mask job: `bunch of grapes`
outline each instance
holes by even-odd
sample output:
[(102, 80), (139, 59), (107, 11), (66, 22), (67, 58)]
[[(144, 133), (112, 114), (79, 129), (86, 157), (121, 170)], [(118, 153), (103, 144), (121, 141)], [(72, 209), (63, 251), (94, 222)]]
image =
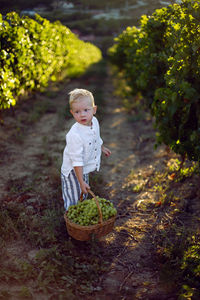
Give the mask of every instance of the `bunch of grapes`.
[[(86, 226), (98, 224), (99, 220), (99, 214), (98, 210), (97, 205), (94, 198), (90, 199), (87, 199), (81, 202), (78, 202), (78, 204), (70, 206), (67, 215), (70, 221), (71, 221), (82, 226)], [(96, 197), (99, 203), (99, 205), (101, 209), (103, 221), (107, 220), (115, 215), (116, 215), (117, 211), (113, 204), (109, 200), (103, 199), (105, 198)]]

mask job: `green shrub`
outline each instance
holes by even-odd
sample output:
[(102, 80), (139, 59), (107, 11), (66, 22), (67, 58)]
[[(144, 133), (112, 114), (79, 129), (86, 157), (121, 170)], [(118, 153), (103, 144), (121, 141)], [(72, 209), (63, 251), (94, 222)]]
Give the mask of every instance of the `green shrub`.
[(119, 69), (123, 71), (124, 77), (131, 88), (132, 95), (135, 95), (141, 92), (146, 101), (146, 105), (151, 109), (152, 114), (155, 118), (155, 123), (158, 130), (157, 143), (159, 144), (164, 143), (169, 146), (177, 153), (182, 155), (187, 154), (189, 159), (194, 160), (200, 160), (200, 81), (199, 77), (200, 63), (200, 32), (199, 28), (200, 14), (200, 3), (193, 0), (183, 0), (182, 5), (174, 4), (162, 9), (158, 9), (150, 16), (142, 16), (140, 22), (140, 28), (133, 27), (129, 27), (121, 34), (117, 37), (116, 42), (109, 50), (109, 55), (112, 62), (117, 65)]
[(50, 80), (56, 80), (61, 77), (61, 72), (70, 77), (80, 75), (92, 64), (98, 62), (101, 58), (101, 51), (94, 45), (82, 41), (67, 28), (58, 21), (53, 23), (37, 15), (35, 20), (28, 17), (21, 17), (15, 12), (6, 14), (5, 21), (0, 14), (0, 36), (1, 40), (0, 61), (0, 109), (4, 109), (16, 104), (18, 97), (28, 91), (35, 90), (39, 90), (43, 87), (47, 86)]

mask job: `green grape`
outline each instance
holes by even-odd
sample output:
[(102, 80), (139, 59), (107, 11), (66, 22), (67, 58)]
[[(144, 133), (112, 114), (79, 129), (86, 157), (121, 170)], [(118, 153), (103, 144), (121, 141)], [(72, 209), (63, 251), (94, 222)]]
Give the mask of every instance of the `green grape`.
[[(69, 210), (68, 211), (68, 218), (73, 222), (82, 226), (86, 226), (98, 224), (99, 222), (99, 213), (96, 202), (94, 198), (90, 199), (87, 199), (82, 202), (79, 202), (75, 205), (70, 206)], [(110, 202), (110, 201), (103, 198), (97, 197), (102, 214), (103, 221), (105, 221), (111, 217), (115, 215), (116, 215), (117, 211), (114, 207), (113, 203)]]

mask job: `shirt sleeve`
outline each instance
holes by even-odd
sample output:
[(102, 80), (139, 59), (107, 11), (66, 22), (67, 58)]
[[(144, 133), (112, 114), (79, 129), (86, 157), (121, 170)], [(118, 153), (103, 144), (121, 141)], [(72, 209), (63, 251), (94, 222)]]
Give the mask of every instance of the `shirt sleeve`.
[(100, 135), (100, 128), (98, 119), (95, 117), (93, 117), (94, 121), (96, 124), (96, 126), (97, 130), (100, 143), (101, 146), (103, 143), (103, 141)]
[(72, 165), (73, 167), (78, 166), (82, 166), (84, 165), (83, 160), (83, 144), (81, 139), (79, 135), (77, 134), (69, 135), (71, 134), (67, 135), (66, 140), (68, 151), (69, 156), (72, 162)]

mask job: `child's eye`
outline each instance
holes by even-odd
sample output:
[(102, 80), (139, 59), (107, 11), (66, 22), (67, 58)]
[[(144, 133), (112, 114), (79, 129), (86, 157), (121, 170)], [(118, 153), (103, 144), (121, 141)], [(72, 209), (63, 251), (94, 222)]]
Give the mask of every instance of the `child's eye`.
[(85, 109), (85, 112), (89, 111), (87, 110), (89, 109)]

